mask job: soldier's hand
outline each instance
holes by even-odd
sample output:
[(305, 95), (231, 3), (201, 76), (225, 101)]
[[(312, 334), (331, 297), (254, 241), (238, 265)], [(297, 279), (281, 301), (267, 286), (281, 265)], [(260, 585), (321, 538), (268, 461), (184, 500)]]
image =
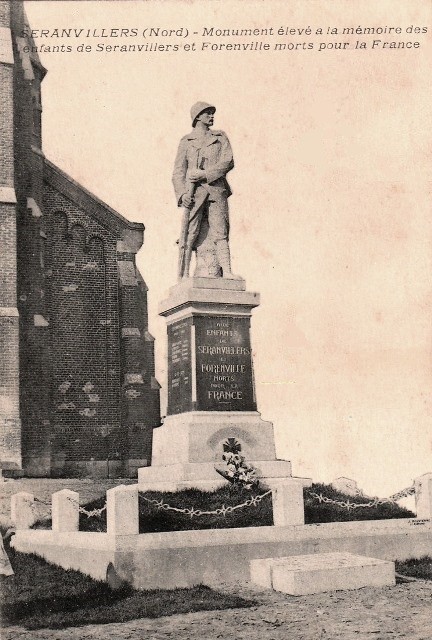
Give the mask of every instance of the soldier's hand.
[(188, 177), (191, 182), (198, 182), (204, 180), (205, 180), (206, 176), (205, 171), (198, 169), (194, 169), (188, 173)]
[(187, 208), (191, 208), (193, 204), (193, 198), (190, 196), (186, 194), (185, 193), (182, 197), (182, 205)]

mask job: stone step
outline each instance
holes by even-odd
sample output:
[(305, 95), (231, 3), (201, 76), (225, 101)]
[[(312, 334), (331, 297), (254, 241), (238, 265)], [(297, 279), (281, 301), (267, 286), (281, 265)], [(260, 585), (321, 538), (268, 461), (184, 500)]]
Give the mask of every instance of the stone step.
[[(223, 468), (223, 462), (213, 463), (206, 462), (202, 463), (193, 463), (166, 465), (153, 465), (149, 467), (143, 467), (138, 470), (138, 485), (148, 485), (164, 483), (168, 483), (173, 486), (188, 483), (198, 487), (200, 482), (211, 482), (216, 486), (224, 485), (227, 481), (222, 478), (215, 470), (215, 467)], [(246, 461), (251, 464), (257, 473), (257, 477), (269, 481), (280, 481), (291, 477), (291, 464), (289, 461), (277, 460), (254, 460), (250, 461)], [(305, 484), (309, 485), (310, 481), (306, 479)], [(177, 490), (175, 488), (166, 490)]]
[(351, 590), (371, 586), (376, 587), (391, 586), (395, 585), (395, 567), (394, 562), (351, 554), (344, 552), (336, 552), (284, 557), (257, 559), (250, 562), (251, 579), (255, 584), (276, 590), (285, 593), (298, 596), (336, 590)]

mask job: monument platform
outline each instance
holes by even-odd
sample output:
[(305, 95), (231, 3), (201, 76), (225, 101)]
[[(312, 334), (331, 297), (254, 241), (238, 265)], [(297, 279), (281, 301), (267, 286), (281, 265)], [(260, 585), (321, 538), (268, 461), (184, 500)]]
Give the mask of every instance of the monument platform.
[(170, 490), (193, 486), (211, 490), (227, 482), (214, 468), (228, 469), (221, 457), (230, 445), (254, 468), (259, 478), (270, 483), (292, 475), (290, 461), (276, 459), (273, 424), (263, 420), (257, 410), (250, 329), (251, 312), (259, 305), (259, 293), (246, 291), (246, 282), (241, 279), (195, 277), (183, 279), (170, 289), (168, 298), (160, 304), (159, 314), (166, 318), (168, 338), (168, 402), (167, 415), (162, 426), (153, 430), (152, 466), (139, 469), (138, 475), (140, 488)]

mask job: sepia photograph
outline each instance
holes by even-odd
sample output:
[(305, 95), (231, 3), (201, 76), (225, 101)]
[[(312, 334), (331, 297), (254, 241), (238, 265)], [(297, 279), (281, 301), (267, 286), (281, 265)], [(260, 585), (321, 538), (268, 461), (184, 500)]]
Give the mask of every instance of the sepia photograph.
[(27, 640), (247, 638), (251, 640), (387, 639), (432, 640), (432, 192), (432, 4), (426, 0), (267, 0), (0, 0), (0, 582), (2, 638)]

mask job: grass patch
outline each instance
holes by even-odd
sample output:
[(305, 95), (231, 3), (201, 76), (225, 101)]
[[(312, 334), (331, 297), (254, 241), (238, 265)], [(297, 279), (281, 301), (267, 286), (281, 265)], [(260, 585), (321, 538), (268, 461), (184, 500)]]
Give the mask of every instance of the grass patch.
[(369, 502), (372, 499), (365, 496), (350, 496), (336, 490), (330, 485), (316, 483), (309, 489), (304, 489), (305, 509), (305, 523), (308, 524), (332, 522), (387, 519), (404, 518), (416, 518), (415, 514), (409, 510), (394, 503), (388, 503), (380, 504), (375, 507), (362, 507), (351, 510), (345, 508), (337, 505), (326, 503), (320, 503), (317, 499), (310, 496), (310, 491), (338, 501), (349, 501), (357, 504)]
[[(139, 497), (139, 527), (140, 533), (189, 530), (260, 526), (269, 526), (273, 525), (271, 495), (267, 495), (257, 506), (250, 506), (222, 515), (191, 516), (172, 511), (167, 511), (159, 509), (154, 505)], [(192, 508), (207, 511), (214, 511), (222, 506), (229, 507), (234, 507), (264, 492), (263, 488), (256, 490), (247, 490), (239, 486), (228, 484), (213, 492), (207, 492), (196, 489), (188, 489), (176, 492), (147, 492), (143, 494), (146, 498), (160, 500), (176, 508)], [(99, 516), (90, 518), (80, 513), (80, 529), (84, 531), (106, 531), (106, 511)], [(103, 507), (105, 498), (101, 498), (86, 505), (87, 510)]]
[(140, 618), (152, 618), (199, 611), (250, 607), (257, 603), (233, 595), (223, 594), (202, 585), (186, 589), (139, 591), (127, 585), (114, 592), (105, 582), (100, 582), (73, 570), (67, 570), (49, 563), (35, 555), (16, 553), (11, 560), (15, 573), (13, 577), (1, 578), (0, 584), (2, 595), (2, 621), (4, 626), (18, 623), (28, 629), (57, 628), (114, 622), (123, 622)]
[(402, 575), (427, 580), (432, 580), (432, 556), (424, 556), (417, 559), (411, 559), (403, 561), (396, 561), (395, 565), (396, 569), (396, 572)]

